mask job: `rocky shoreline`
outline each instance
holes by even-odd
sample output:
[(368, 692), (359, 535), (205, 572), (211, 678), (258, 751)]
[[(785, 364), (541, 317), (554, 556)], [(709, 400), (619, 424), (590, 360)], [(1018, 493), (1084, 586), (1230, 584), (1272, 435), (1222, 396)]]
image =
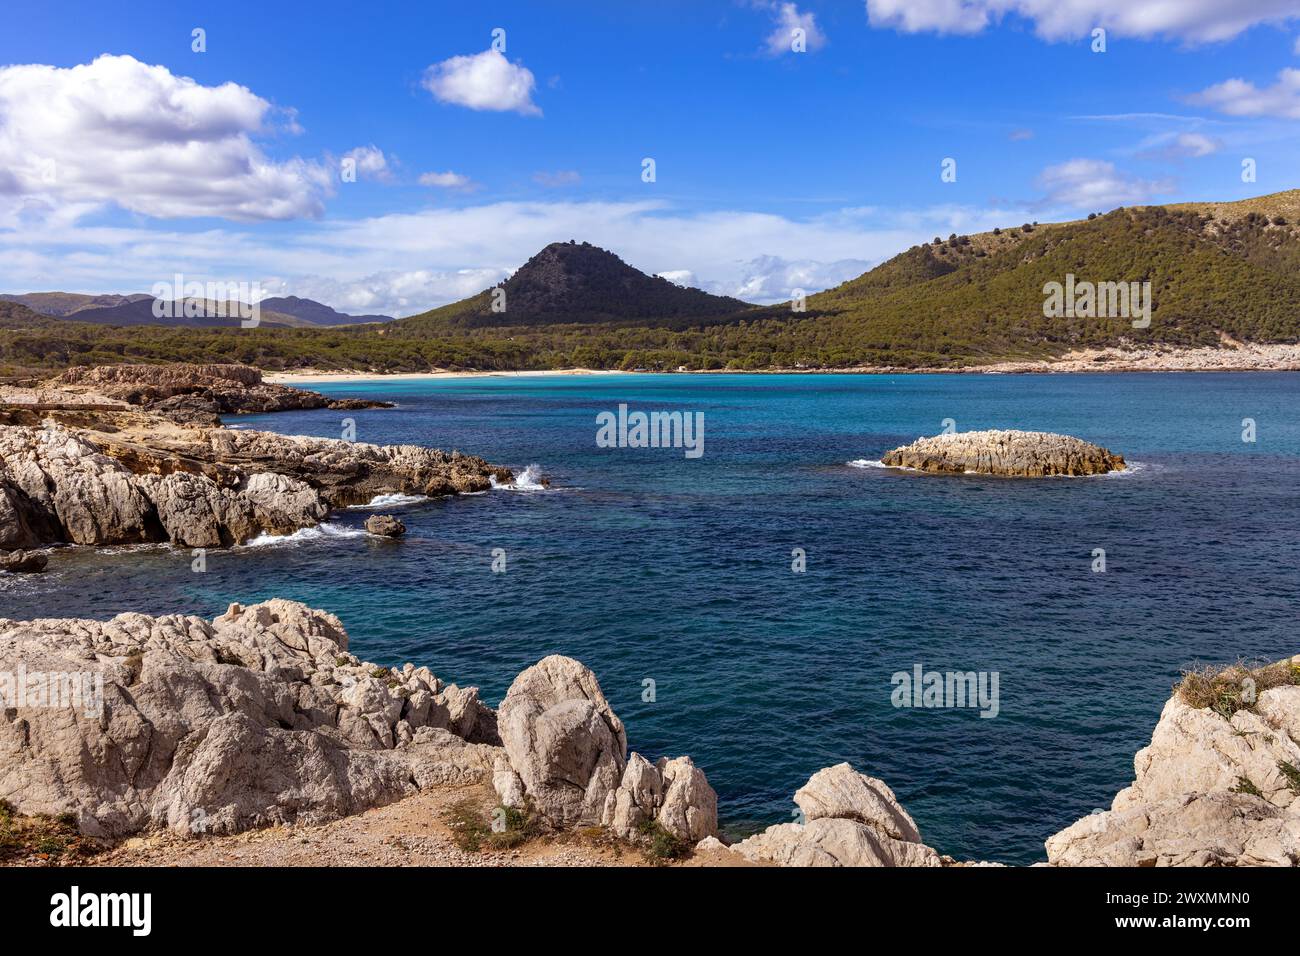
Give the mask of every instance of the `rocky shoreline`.
[[(843, 762), (817, 771), (793, 796), (799, 816), (726, 846), (718, 825), (718, 795), (689, 756), (649, 758), (628, 750), (628, 734), (590, 670), (570, 657), (548, 656), (519, 674), (495, 709), (475, 689), (447, 682), (424, 666), (382, 667), (353, 656), (338, 617), (278, 598), (214, 618), (122, 614), (107, 622), (71, 619), (0, 620), (0, 811), (70, 823), (82, 837), (113, 847), (109, 861), (130, 862), (130, 841), (169, 839), (176, 858), (253, 832), (266, 860), (281, 860), (307, 831), (327, 846), (338, 824), (406, 805), (425, 807), (368, 824), (370, 835), (389, 847), (384, 820), (418, 817), (450, 794), (474, 793), (477, 808), (457, 826), (480, 827), (512, 846), (528, 841), (569, 848), (575, 835), (599, 833), (603, 849), (635, 848), (660, 860), (707, 859), (710, 865), (973, 867), (931, 847), (887, 783)], [(68, 372), (52, 381), (0, 388), (0, 570), (39, 571), (48, 545), (166, 543), (188, 548), (227, 547), (262, 533), (287, 533), (322, 522), (329, 512), (388, 494), (443, 495), (482, 491), (512, 475), (475, 457), (414, 446), (382, 446), (221, 427), (217, 415), (282, 409), (372, 407), (263, 382), (257, 370), (239, 366), (124, 366)], [(1188, 677), (1167, 703), (1149, 745), (1135, 756), (1135, 779), (1112, 803), (1044, 840), (1048, 865), (1300, 865), (1300, 660), (1299, 656), (1264, 668)], [(1125, 468), (1123, 457), (1071, 436), (993, 430), (928, 437), (885, 454), (882, 464), (928, 472), (1032, 476), (1097, 474)], [(533, 858), (593, 864), (610, 856), (565, 850)], [(398, 536), (402, 522), (376, 514), (366, 524), (372, 534)], [(459, 865), (476, 858), (447, 848), (446, 832), (433, 841)]]
[[(0, 621), (0, 674), (25, 674), (25, 697), (6, 683), (5, 720), (0, 723), (0, 799), (19, 814), (73, 820), (81, 833), (114, 846), (141, 835), (199, 842), (279, 826), (260, 843), (273, 856), (276, 841), (310, 841), (316, 827), (428, 793), (476, 787), (488, 794), (483, 825), (504, 833), (526, 821), (528, 837), (544, 841), (597, 830), (622, 847), (674, 847), (672, 858), (708, 853), (712, 865), (969, 867), (924, 843), (915, 822), (885, 783), (843, 763), (820, 770), (793, 795), (801, 819), (776, 825), (727, 847), (719, 838), (717, 794), (690, 757), (647, 759), (627, 749), (627, 733), (590, 670), (571, 658), (550, 655), (518, 675), (496, 710), (484, 704), (476, 688), (448, 683), (424, 666), (381, 667), (353, 656), (339, 618), (294, 602), (276, 599), (248, 607), (236, 605), (210, 622), (193, 616), (124, 614), (106, 622), (79, 620)], [(1229, 676), (1200, 698), (1184, 684), (1167, 703), (1150, 745), (1135, 756), (1135, 782), (1117, 795), (1110, 811), (1093, 813), (1045, 840), (1050, 865), (1298, 865), (1300, 858), (1300, 667), (1299, 655), (1258, 672)], [(57, 700), (49, 675), (82, 675)]]
[(261, 382), (259, 371), (243, 366), (111, 366), (91, 370), (75, 369), (37, 387), (0, 388), (0, 564), (10, 570), (40, 570), (27, 553), (57, 544), (108, 545), (164, 543), (191, 548), (231, 547), (264, 533), (286, 534), (319, 524), (335, 509), (364, 504), (383, 494), (435, 496), (485, 491), (493, 481), (510, 481), (511, 473), (480, 458), (411, 445), (383, 446), (339, 439), (320, 439), (222, 427), (218, 415), (307, 408), (355, 409), (383, 403), (332, 401), (316, 393)]

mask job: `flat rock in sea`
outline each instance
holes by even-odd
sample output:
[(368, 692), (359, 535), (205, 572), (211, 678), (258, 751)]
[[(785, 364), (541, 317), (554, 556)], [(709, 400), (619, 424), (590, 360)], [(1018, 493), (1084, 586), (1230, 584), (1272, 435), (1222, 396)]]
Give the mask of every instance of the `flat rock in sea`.
[(911, 444), (891, 450), (882, 457), (882, 464), (932, 473), (957, 474), (971, 473), (1020, 477), (1080, 476), (1102, 474), (1123, 469), (1127, 466), (1122, 456), (1109, 450), (1074, 437), (1051, 433), (1014, 430), (987, 430), (983, 431), (957, 432), (921, 438)]

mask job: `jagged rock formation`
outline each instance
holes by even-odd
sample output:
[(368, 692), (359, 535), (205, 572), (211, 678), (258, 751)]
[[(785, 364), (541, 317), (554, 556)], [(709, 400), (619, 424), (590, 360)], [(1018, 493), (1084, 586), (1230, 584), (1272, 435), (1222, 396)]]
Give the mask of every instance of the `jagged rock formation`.
[(251, 366), (232, 364), (202, 365), (176, 363), (164, 365), (106, 365), (93, 367), (79, 366), (70, 369), (44, 383), (46, 389), (78, 397), (82, 401), (93, 399), (123, 402), (179, 421), (200, 424), (216, 424), (220, 415), (323, 408), (346, 410), (382, 407), (392, 407), (392, 403), (350, 399), (330, 399), (318, 393), (263, 381), (261, 370)]
[(576, 660), (553, 654), (521, 673), (512, 684), (498, 711), (500, 734), (509, 760), (494, 773), (494, 785), (503, 804), (516, 805), (527, 799), (550, 820), (565, 826), (604, 824), (626, 839), (636, 838), (641, 824), (653, 821), (678, 838), (693, 843), (717, 833), (717, 797), (704, 775), (688, 757), (662, 758), (654, 766), (636, 752), (628, 758), (625, 730), (606, 700), (593, 673)]
[(1110, 810), (1085, 817), (1045, 841), (1049, 862), (1058, 865), (1149, 866), (1249, 865), (1300, 866), (1300, 658), (1291, 658), (1292, 682), (1260, 691), (1252, 707), (1237, 710), (1228, 717), (1209, 707), (1193, 707), (1177, 693), (1167, 702), (1149, 745), (1135, 754), (1135, 782), (1117, 794)]
[[(0, 688), (5, 694), (5, 719), (0, 722), (0, 795), (23, 813), (74, 814), (83, 833), (113, 838), (163, 826), (180, 833), (228, 833), (276, 823), (319, 822), (395, 800), (429, 785), (485, 781), (498, 751), (492, 712), (479, 702), (476, 689), (444, 684), (425, 668), (382, 669), (347, 654), (347, 635), (335, 616), (279, 599), (246, 608), (236, 605), (211, 622), (191, 616), (123, 614), (107, 622), (76, 620), (0, 621), (0, 672), (11, 676)], [(88, 674), (78, 696), (52, 707), (48, 677)], [(21, 696), (11, 677), (21, 672), (26, 683)]]
[(506, 806), (528, 806), (554, 828), (598, 822), (625, 778), (623, 766), (636, 766), (640, 801), (668, 832), (692, 842), (716, 832), (716, 795), (688, 758), (661, 760), (656, 768), (635, 754), (626, 761), (624, 733), (591, 672), (573, 659), (550, 656), (518, 677), (498, 715), (480, 701), (476, 688), (446, 684), (425, 667), (382, 668), (351, 656), (344, 627), (334, 615), (276, 598), (248, 608), (236, 604), (211, 622), (193, 616), (122, 614), (108, 622), (51, 619), (22, 622), (0, 619), (0, 687), (5, 717), (0, 723), (0, 796), (24, 814), (74, 814), (85, 834), (116, 839), (159, 827), (184, 835), (229, 833), (272, 824), (317, 823), (387, 803), (429, 786), (493, 782)]
[(915, 823), (884, 782), (857, 772), (846, 762), (816, 772), (793, 797), (803, 814), (805, 822), (778, 824), (733, 846), (731, 850), (752, 861), (772, 863), (783, 866), (941, 866), (944, 862), (936, 851), (923, 843)]
[(972, 473), (1020, 477), (1081, 476), (1107, 473), (1125, 468), (1124, 457), (1074, 437), (1049, 433), (1012, 430), (987, 430), (968, 432), (956, 432), (921, 438), (911, 444), (888, 451), (881, 460), (884, 465), (935, 473), (959, 474)]
[(320, 523), (332, 509), (365, 503), (382, 494), (443, 495), (487, 490), (493, 478), (510, 481), (510, 473), (475, 457), (409, 445), (389, 446), (212, 427), (188, 427), (137, 411), (47, 412), (0, 411), (0, 551), (63, 543), (103, 545), (164, 542), (186, 547), (222, 547), (240, 543), (264, 532), (283, 534)]

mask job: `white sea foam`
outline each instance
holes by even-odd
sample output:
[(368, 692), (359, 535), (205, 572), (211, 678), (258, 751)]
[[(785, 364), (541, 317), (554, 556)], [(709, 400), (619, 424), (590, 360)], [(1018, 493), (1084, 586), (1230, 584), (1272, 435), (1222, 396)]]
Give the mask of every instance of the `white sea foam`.
[[(1141, 462), (1129, 461), (1124, 469), (1114, 470), (1100, 474), (1084, 475), (1055, 475), (1046, 477), (1059, 478), (1124, 478), (1131, 477), (1137, 473), (1147, 469), (1147, 465)], [(906, 466), (889, 466), (879, 460), (865, 459), (858, 459), (847, 462), (847, 466), (863, 469), (884, 469), (902, 471), (918, 471), (918, 469)], [(983, 473), (972, 470), (967, 470), (962, 473), (968, 475), (979, 475)]]
[(367, 503), (349, 506), (349, 510), (362, 510), (397, 507), (421, 503), (431, 500), (428, 496), (403, 494), (403, 493), (378, 494)]
[(1149, 464), (1135, 461), (1127, 461), (1124, 469), (1110, 471), (1099, 477), (1120, 478), (1129, 478), (1149, 469)]
[(289, 534), (279, 535), (264, 533), (237, 547), (242, 548), (256, 548), (292, 544), (298, 544), (310, 541), (325, 539), (343, 539), (365, 537), (367, 532), (359, 528), (350, 528), (331, 523), (325, 523), (320, 525), (301, 529)]
[(529, 464), (509, 483), (499, 483), (494, 476), (490, 480), (493, 489), (526, 492), (537, 492), (547, 490), (547, 486), (543, 483), (541, 466), (536, 464)]

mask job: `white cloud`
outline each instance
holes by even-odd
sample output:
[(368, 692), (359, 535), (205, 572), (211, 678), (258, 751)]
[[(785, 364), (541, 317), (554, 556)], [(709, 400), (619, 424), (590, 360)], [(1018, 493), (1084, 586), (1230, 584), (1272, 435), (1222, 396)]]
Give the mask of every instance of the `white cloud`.
[(1300, 16), (1300, 4), (1295, 0), (1093, 0), (865, 0), (871, 26), (910, 32), (975, 34), (1011, 15), (1032, 21), (1038, 36), (1051, 42), (1087, 36), (1095, 27), (1103, 27), (1115, 36), (1143, 38), (1166, 37), (1192, 43), (1216, 42), (1231, 39), (1257, 23), (1282, 23)]
[(1116, 206), (1146, 203), (1159, 194), (1172, 192), (1175, 186), (1170, 180), (1154, 181), (1141, 179), (1122, 173), (1110, 162), (1088, 159), (1074, 159), (1045, 169), (1038, 178), (1038, 184), (1046, 195), (1043, 203), (1102, 211)]
[(692, 270), (682, 269), (657, 273), (677, 285), (700, 288), (713, 294), (730, 296), (754, 303), (768, 304), (790, 300), (798, 289), (808, 294), (838, 285), (862, 274), (879, 261), (853, 258), (827, 262), (804, 259), (790, 260), (774, 255), (762, 255), (741, 264), (733, 276), (713, 281), (699, 279)]
[(0, 169), (7, 170), (0, 191), (44, 206), (114, 204), (136, 213), (165, 218), (211, 216), (240, 220), (278, 220), (318, 216), (331, 187), (331, 173), (324, 164), (295, 158), (281, 163), (268, 159), (250, 137), (267, 131), (273, 106), (244, 87), (229, 82), (212, 88), (127, 56), (104, 55), (87, 64), (66, 68), (35, 64), (0, 67)]
[(655, 273), (658, 277), (663, 278), (678, 286), (698, 288), (699, 286), (698, 281), (692, 271), (683, 269), (684, 270), (671, 270)]
[(567, 186), (576, 185), (581, 182), (581, 174), (574, 170), (557, 170), (555, 171), (539, 171), (532, 176), (533, 180), (540, 185), (550, 188), (557, 188)]
[(330, 220), (268, 234), (253, 229), (172, 229), (84, 224), (63, 210), (15, 209), (0, 201), (0, 290), (143, 291), (178, 272), (196, 280), (260, 282), (265, 289), (315, 298), (348, 312), (410, 314), (478, 292), (509, 274), (547, 243), (578, 237), (613, 251), (635, 267), (649, 273), (690, 271), (698, 287), (756, 301), (783, 301), (796, 286), (811, 292), (851, 277), (872, 264), (940, 233), (980, 231), (1023, 219), (1023, 211), (959, 207), (893, 211), (854, 207), (804, 219), (744, 210), (687, 211), (657, 200), (632, 202), (500, 202), (345, 220)]
[(774, 29), (765, 40), (765, 50), (769, 55), (778, 56), (793, 52), (796, 29), (803, 31), (803, 44), (806, 51), (811, 52), (821, 49), (826, 43), (826, 36), (817, 25), (815, 15), (811, 12), (801, 12), (794, 2), (774, 2), (766, 4), (771, 10), (775, 23)]
[(873, 27), (894, 29), (909, 33), (928, 31), (965, 34), (978, 33), (988, 25), (990, 17), (987, 4), (973, 0), (891, 0), (867, 0), (868, 20)]
[(481, 53), (469, 56), (455, 56), (427, 68), (422, 83), (438, 100), (476, 110), (512, 111), (527, 115), (541, 115), (541, 111), (531, 99), (536, 84), (532, 72), (520, 64), (511, 63), (502, 53), (490, 49)]
[(292, 294), (320, 301), (348, 314), (381, 314), (399, 317), (420, 313), (432, 306), (467, 298), (507, 278), (510, 270), (489, 268), (442, 271), (425, 269), (407, 271), (387, 270), (347, 280), (316, 275), (262, 281), (262, 288), (269, 295)]
[(1279, 72), (1277, 82), (1271, 86), (1261, 88), (1243, 79), (1234, 78), (1212, 86), (1190, 97), (1190, 102), (1210, 107), (1228, 115), (1239, 116), (1274, 116), (1291, 119), (1300, 119), (1300, 69), (1286, 68)]
[(474, 188), (475, 184), (468, 176), (453, 171), (435, 172), (431, 171), (420, 175), (418, 181), (420, 185), (430, 187), (467, 190)]
[(1215, 154), (1223, 148), (1223, 141), (1195, 132), (1184, 132), (1159, 136), (1148, 141), (1145, 149), (1138, 153), (1140, 157), (1169, 161), (1199, 158)]
[(372, 144), (367, 146), (359, 146), (345, 153), (343, 157), (344, 162), (350, 160), (358, 178), (371, 179), (383, 182), (392, 182), (393, 176), (387, 158), (382, 150)]

